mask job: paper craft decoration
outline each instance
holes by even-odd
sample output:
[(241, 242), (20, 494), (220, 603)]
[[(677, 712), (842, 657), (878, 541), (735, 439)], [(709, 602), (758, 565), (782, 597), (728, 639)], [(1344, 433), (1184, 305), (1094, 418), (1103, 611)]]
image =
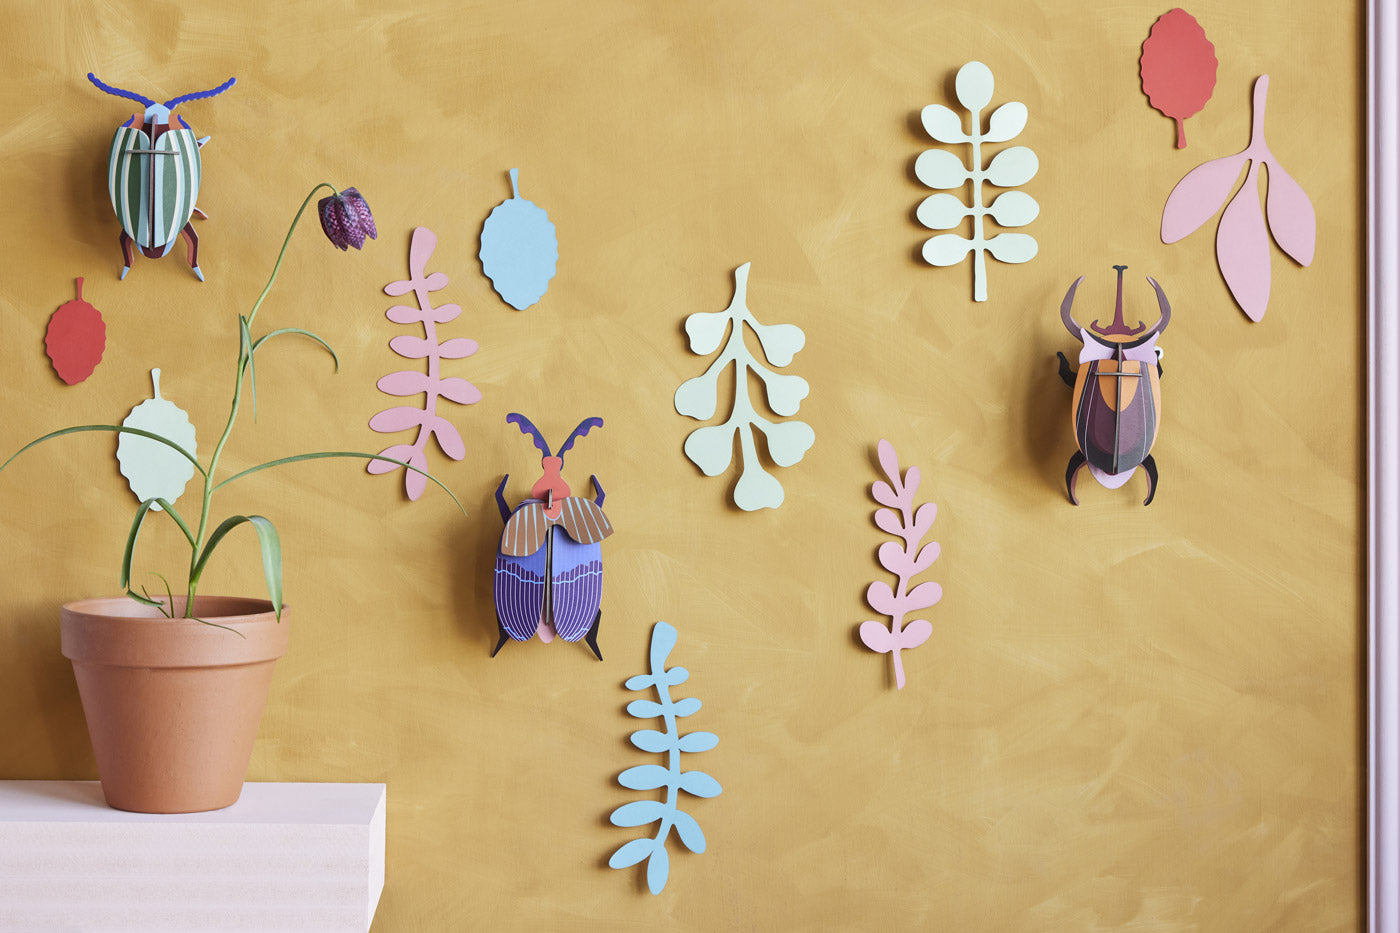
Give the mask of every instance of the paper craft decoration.
[(56, 372), (65, 383), (74, 385), (88, 378), (102, 358), (105, 348), (106, 328), (100, 312), (82, 298), (83, 278), (79, 276), (76, 280), (76, 298), (61, 305), (51, 317), (47, 327), (45, 339), (46, 351)]
[[(1170, 194), (1163, 212), (1161, 239), (1170, 245), (1196, 231), (1229, 200), (1218, 225), (1216, 240), (1217, 261), (1231, 294), (1250, 319), (1258, 323), (1267, 309), (1271, 287), (1271, 265), (1269, 234), (1285, 253), (1306, 268), (1314, 258), (1316, 227), (1314, 208), (1305, 192), (1281, 166), (1267, 145), (1263, 128), (1269, 76), (1263, 75), (1256, 80), (1253, 96), (1253, 118), (1250, 145), (1240, 153), (1202, 163), (1182, 178)], [(1261, 164), (1268, 166), (1267, 227), (1260, 208), (1259, 171)], [(1245, 183), (1231, 199), (1242, 165), (1250, 164)]]
[(110, 197), (122, 229), (119, 239), (124, 261), (121, 278), (125, 278), (133, 262), (133, 242), (148, 259), (167, 256), (180, 234), (187, 240), (189, 266), (201, 282), (205, 279), (198, 262), (198, 237), (192, 225), (191, 216), (207, 217), (195, 207), (202, 179), (200, 150), (210, 137), (198, 138), (182, 117), (176, 126), (172, 111), (182, 103), (217, 96), (234, 85), (234, 77), (213, 89), (178, 96), (160, 104), (142, 95), (107, 85), (90, 72), (87, 79), (97, 88), (109, 94), (135, 101), (146, 107), (144, 114), (136, 114), (116, 130), (110, 149), (107, 175)]
[(987, 237), (985, 218), (989, 216), (999, 227), (1022, 227), (1036, 219), (1040, 207), (1030, 195), (1019, 191), (1005, 191), (987, 205), (989, 194), (983, 184), (1004, 188), (1015, 188), (1028, 182), (1038, 172), (1038, 159), (1032, 150), (1024, 146), (1006, 147), (984, 165), (982, 146), (1011, 140), (1025, 128), (1029, 116), (1025, 105), (1015, 101), (1002, 104), (991, 115), (984, 134), (981, 112), (990, 103), (994, 88), (993, 72), (980, 61), (965, 63), (955, 77), (955, 91), (960, 104), (971, 113), (967, 132), (961, 118), (950, 109), (939, 104), (925, 106), (920, 117), (931, 138), (946, 144), (971, 144), (971, 168), (956, 154), (942, 149), (928, 149), (916, 159), (915, 174), (922, 183), (934, 189), (960, 189), (971, 181), (972, 203), (966, 206), (956, 195), (942, 193), (929, 196), (917, 207), (916, 218), (929, 229), (950, 230), (961, 226), (965, 218), (972, 217), (973, 231), (971, 239), (957, 234), (941, 234), (924, 242), (922, 257), (933, 266), (958, 265), (971, 251), (973, 258), (975, 301), (987, 301), (986, 253), (1005, 263), (1024, 263), (1035, 256), (1039, 246), (1029, 234), (1004, 232)]
[(941, 600), (942, 588), (938, 583), (929, 581), (913, 585), (913, 578), (928, 569), (940, 555), (940, 545), (935, 541), (919, 547), (935, 520), (938, 508), (931, 501), (915, 508), (915, 498), (921, 479), (919, 468), (911, 465), (901, 478), (897, 453), (889, 441), (882, 439), (876, 445), (879, 461), (888, 481), (876, 481), (871, 488), (872, 497), (883, 506), (874, 513), (876, 525), (902, 542), (887, 541), (879, 547), (878, 558), (882, 567), (896, 576), (898, 585), (893, 589), (884, 581), (872, 581), (866, 592), (866, 602), (875, 610), (891, 617), (890, 625), (874, 620), (864, 621), (859, 628), (860, 639), (871, 650), (891, 655), (897, 690), (904, 688), (905, 680), (901, 651), (922, 645), (932, 634), (932, 624), (921, 617), (905, 624), (907, 614), (930, 608)]
[[(452, 321), (462, 313), (457, 303), (434, 307), (429, 295), (446, 287), (449, 280), (443, 272), (426, 273), (426, 265), (437, 244), (436, 234), (424, 227), (416, 227), (412, 237), (409, 260), (410, 278), (385, 285), (384, 292), (393, 298), (413, 292), (418, 306), (395, 305), (386, 310), (386, 317), (397, 324), (422, 324), (424, 336), (399, 335), (390, 340), (390, 348), (406, 359), (427, 359), (426, 371), (399, 370), (378, 379), (377, 388), (393, 397), (424, 396), (422, 407), (407, 405), (386, 409), (372, 417), (368, 425), (377, 432), (390, 433), (416, 428), (417, 434), (413, 444), (395, 444), (381, 451), (379, 455), (407, 463), (419, 470), (427, 470), (426, 451), (429, 438), (435, 438), (439, 448), (449, 459), (460, 461), (465, 457), (464, 441), (458, 429), (435, 410), (440, 398), (461, 404), (475, 404), (483, 395), (473, 384), (460, 377), (442, 377), (441, 360), (466, 358), (477, 351), (479, 343), (468, 338), (454, 338), (438, 343), (437, 325)], [(428, 479), (423, 473), (404, 469), (404, 486), (409, 499), (416, 502), (424, 490)], [(382, 460), (371, 460), (365, 469), (375, 475), (402, 469), (398, 464)]]
[(665, 732), (647, 729), (632, 732), (631, 742), (643, 751), (667, 755), (667, 766), (651, 764), (628, 768), (617, 777), (621, 786), (635, 790), (666, 790), (665, 801), (653, 800), (634, 801), (617, 808), (609, 819), (618, 827), (633, 827), (659, 823), (655, 837), (634, 839), (617, 849), (609, 859), (609, 867), (623, 869), (647, 860), (646, 880), (652, 895), (660, 894), (669, 876), (669, 856), (665, 844), (673, 827), (685, 848), (697, 854), (705, 852), (706, 839), (697, 821), (678, 807), (681, 791), (704, 799), (718, 796), (722, 789), (718, 782), (701, 770), (682, 771), (681, 754), (707, 751), (717, 746), (717, 736), (709, 731), (680, 734), (677, 719), (694, 714), (702, 707), (697, 698), (671, 699), (670, 688), (685, 682), (690, 674), (684, 667), (664, 667), (677, 639), (676, 629), (662, 620), (654, 626), (650, 648), (650, 673), (631, 677), (624, 683), (628, 690), (639, 691), (655, 688), (659, 703), (638, 698), (627, 705), (628, 714), (639, 719), (662, 718)]
[(1175, 121), (1177, 129), (1176, 148), (1185, 148), (1184, 120), (1200, 111), (1211, 98), (1216, 81), (1218, 64), (1214, 47), (1195, 18), (1179, 7), (1167, 12), (1156, 21), (1143, 45), (1140, 61), (1140, 76), (1143, 90), (1153, 108)]
[(718, 379), (732, 361), (734, 365), (734, 407), (723, 424), (700, 427), (687, 436), (683, 452), (707, 476), (716, 476), (730, 466), (733, 456), (733, 439), (737, 430), (740, 438), (742, 458), (739, 477), (733, 491), (734, 503), (746, 511), (779, 507), (784, 500), (784, 490), (778, 480), (761, 467), (754, 440), (754, 428), (764, 433), (770, 459), (781, 468), (798, 463), (815, 441), (815, 432), (803, 421), (772, 422), (756, 413), (748, 393), (748, 373), (753, 372), (763, 384), (768, 407), (779, 416), (794, 416), (809, 392), (808, 382), (799, 376), (776, 373), (760, 363), (748, 348), (744, 333), (745, 325), (755, 333), (766, 360), (774, 367), (787, 366), (806, 343), (803, 330), (792, 324), (761, 325), (746, 307), (746, 289), (750, 263), (744, 263), (735, 272), (735, 292), (729, 307), (721, 312), (698, 312), (688, 316), (684, 325), (692, 352), (705, 356), (718, 349), (728, 330), (728, 341), (703, 375), (685, 381), (676, 392), (673, 403), (680, 414), (703, 421), (713, 417), (718, 405)]
[(520, 196), (518, 188), (518, 169), (512, 168), (509, 173), (513, 196), (495, 207), (485, 222), (481, 235), (479, 257), (485, 273), (502, 299), (517, 310), (525, 310), (541, 299), (556, 271), (558, 246), (555, 227), (545, 210)]
[(1071, 504), (1079, 505), (1075, 490), (1077, 474), (1087, 461), (1091, 475), (1105, 488), (1116, 489), (1127, 482), (1140, 464), (1145, 470), (1150, 484), (1145, 506), (1155, 497), (1159, 473), (1150, 452), (1157, 435), (1161, 411), (1160, 356), (1157, 339), (1170, 323), (1171, 307), (1161, 287), (1153, 278), (1147, 277), (1157, 296), (1160, 318), (1150, 329), (1142, 322), (1130, 329), (1123, 319), (1123, 274), (1127, 266), (1115, 265), (1118, 276), (1114, 322), (1105, 328), (1096, 320), (1086, 329), (1076, 323), (1071, 313), (1074, 295), (1084, 276), (1074, 280), (1061, 303), (1060, 314), (1067, 331), (1083, 344), (1077, 374), (1073, 373), (1063, 353), (1058, 353), (1060, 377), (1073, 389), (1072, 416), (1078, 450), (1070, 459), (1066, 473), (1066, 487)]
[[(132, 491), (141, 502), (160, 498), (174, 504), (194, 474), (194, 463), (158, 441), (137, 435), (122, 433), (118, 435), (117, 457), (121, 474), (127, 479)], [(197, 457), (196, 432), (185, 411), (161, 396), (160, 372), (158, 368), (151, 371), (154, 390), (153, 397), (137, 405), (122, 423), (123, 427), (138, 429), (163, 437), (185, 450), (193, 458)], [(151, 509), (161, 511), (161, 505), (152, 502)]]
[(546, 644), (557, 634), (566, 642), (584, 640), (600, 662), (602, 658), (597, 641), (603, 572), (601, 542), (614, 531), (602, 508), (605, 494), (595, 475), (591, 479), (596, 498), (575, 497), (561, 475), (563, 457), (577, 439), (604, 425), (600, 417), (585, 418), (553, 455), (541, 432), (523, 415), (512, 413), (505, 419), (531, 438), (542, 455), (543, 472), (532, 488), (530, 495), (512, 510), (503, 495), (510, 475), (504, 476), (495, 494), (504, 527), (494, 569), (494, 597), (500, 638), (490, 654), (493, 658), (508, 640), (527, 641), (537, 633)]

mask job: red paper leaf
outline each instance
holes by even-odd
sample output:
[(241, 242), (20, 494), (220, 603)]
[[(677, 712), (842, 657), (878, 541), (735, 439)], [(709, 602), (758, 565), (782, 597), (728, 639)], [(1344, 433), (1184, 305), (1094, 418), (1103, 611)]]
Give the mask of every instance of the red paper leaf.
[(51, 315), (45, 338), (46, 351), (56, 372), (65, 383), (73, 386), (89, 377), (102, 358), (105, 348), (105, 324), (99, 312), (90, 304), (82, 299), (83, 278), (77, 278), (77, 298), (66, 302)]
[(1218, 65), (1213, 44), (1207, 39), (1201, 25), (1188, 13), (1178, 8), (1169, 11), (1157, 20), (1144, 43), (1140, 63), (1140, 74), (1144, 93), (1148, 96), (1151, 106), (1177, 122), (1177, 149), (1186, 147), (1183, 121), (1201, 110), (1213, 93)]

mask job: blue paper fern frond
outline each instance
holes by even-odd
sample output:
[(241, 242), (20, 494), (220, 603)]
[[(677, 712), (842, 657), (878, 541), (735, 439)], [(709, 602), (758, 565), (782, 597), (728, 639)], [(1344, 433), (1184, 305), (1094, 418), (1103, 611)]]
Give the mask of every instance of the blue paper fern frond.
[(719, 738), (709, 731), (680, 734), (676, 720), (699, 711), (702, 702), (695, 698), (671, 699), (670, 688), (686, 681), (690, 673), (683, 667), (665, 668), (666, 661), (677, 640), (677, 630), (662, 620), (654, 626), (650, 649), (650, 673), (629, 678), (624, 685), (630, 690), (656, 689), (658, 701), (638, 699), (628, 704), (627, 713), (639, 719), (661, 718), (666, 731), (643, 729), (631, 734), (632, 744), (644, 751), (667, 755), (667, 765), (647, 764), (627, 769), (617, 778), (622, 786), (635, 790), (666, 790), (665, 800), (641, 800), (625, 804), (611, 813), (611, 823), (624, 828), (660, 823), (655, 836), (632, 840), (618, 849), (609, 859), (610, 868), (622, 869), (647, 860), (647, 884), (654, 896), (663, 890), (669, 874), (669, 859), (666, 843), (672, 828), (689, 851), (702, 854), (706, 847), (705, 836), (695, 818), (678, 808), (680, 792), (707, 798), (720, 795), (722, 786), (703, 770), (681, 771), (681, 753), (703, 752), (715, 748)]

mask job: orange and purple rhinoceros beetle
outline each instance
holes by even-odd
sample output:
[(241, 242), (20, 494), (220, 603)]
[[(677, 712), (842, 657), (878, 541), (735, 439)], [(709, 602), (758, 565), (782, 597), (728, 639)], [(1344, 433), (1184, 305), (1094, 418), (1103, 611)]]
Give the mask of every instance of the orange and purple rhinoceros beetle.
[(1083, 344), (1077, 373), (1072, 371), (1063, 353), (1058, 353), (1061, 378), (1073, 388), (1072, 421), (1079, 450), (1070, 458), (1065, 477), (1069, 501), (1078, 506), (1075, 488), (1077, 473), (1087, 464), (1092, 475), (1104, 487), (1114, 489), (1124, 485), (1141, 464), (1149, 479), (1149, 489), (1144, 505), (1150, 504), (1157, 489), (1158, 471), (1150, 452), (1158, 432), (1161, 403), (1159, 350), (1155, 343), (1170, 322), (1171, 308), (1161, 286), (1150, 277), (1146, 278), (1156, 292), (1160, 311), (1159, 321), (1149, 328), (1141, 321), (1132, 329), (1123, 320), (1123, 274), (1127, 266), (1117, 265), (1118, 283), (1113, 324), (1103, 328), (1096, 319), (1087, 329), (1079, 325), (1070, 314), (1074, 297), (1082, 276), (1069, 287), (1059, 311), (1066, 329)]
[(508, 640), (526, 641), (537, 634), (547, 643), (557, 634), (565, 643), (584, 640), (599, 660), (603, 660), (597, 643), (603, 570), (601, 542), (614, 531), (601, 506), (606, 496), (595, 475), (591, 478), (596, 498), (575, 497), (561, 475), (564, 455), (578, 438), (603, 425), (602, 418), (590, 417), (578, 425), (553, 455), (540, 431), (523, 415), (511, 413), (506, 418), (532, 439), (542, 454), (542, 476), (534, 483), (529, 496), (512, 510), (504, 496), (508, 474), (494, 494), (504, 525), (494, 569), (494, 597), (500, 639), (491, 653), (493, 657)]

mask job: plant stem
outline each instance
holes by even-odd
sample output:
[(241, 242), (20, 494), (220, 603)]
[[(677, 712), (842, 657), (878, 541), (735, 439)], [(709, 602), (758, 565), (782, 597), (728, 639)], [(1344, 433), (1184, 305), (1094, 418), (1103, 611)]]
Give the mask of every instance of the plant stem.
[[(245, 350), (240, 339), (236, 379), (227, 423), (213, 452), (206, 472), (199, 525), (192, 549), (185, 616), (192, 618), (199, 575), (196, 570), (205, 540), (215, 482), (215, 471), (223, 450), (229, 438), (240, 407), (243, 382), (251, 361), (251, 348)], [(322, 187), (338, 194), (338, 189), (327, 183), (319, 183), (311, 189), (299, 208), (289, 228), (268, 281), (255, 303), (247, 319), (249, 329), (257, 313), (276, 281), (292, 236), (306, 208)]]

